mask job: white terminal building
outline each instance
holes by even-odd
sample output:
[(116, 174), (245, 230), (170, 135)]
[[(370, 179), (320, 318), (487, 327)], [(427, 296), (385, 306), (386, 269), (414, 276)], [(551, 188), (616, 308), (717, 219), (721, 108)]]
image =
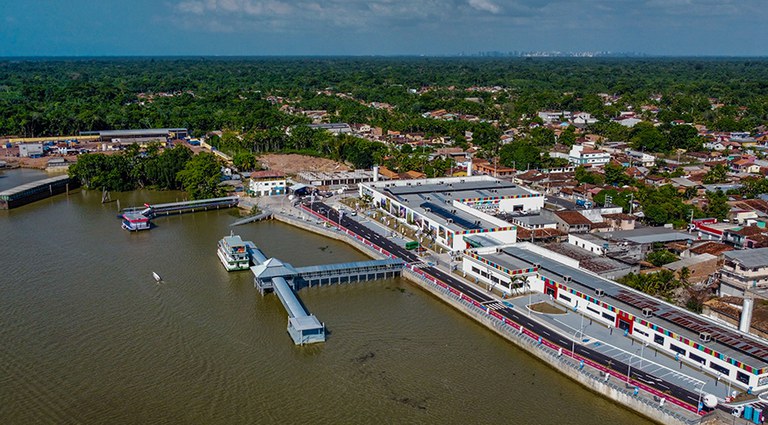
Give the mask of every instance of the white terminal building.
[(374, 206), (412, 228), (420, 229), (423, 235), (433, 237), (438, 244), (452, 251), (460, 251), (473, 247), (515, 243), (517, 239), (517, 230), (515, 226), (493, 215), (502, 212), (534, 212), (543, 209), (544, 199), (542, 194), (524, 187), (488, 176), (470, 176), (443, 178), (359, 183), (360, 197), (370, 196)]
[(768, 389), (768, 342), (748, 334), (752, 299), (747, 299), (738, 330), (658, 299), (579, 268), (579, 261), (524, 241), (511, 246), (486, 247), (464, 251), (462, 266), (465, 276), (509, 294), (529, 290), (550, 295), (552, 300), (596, 322), (616, 328), (658, 351), (697, 368), (716, 379), (722, 379), (737, 387), (758, 392)]

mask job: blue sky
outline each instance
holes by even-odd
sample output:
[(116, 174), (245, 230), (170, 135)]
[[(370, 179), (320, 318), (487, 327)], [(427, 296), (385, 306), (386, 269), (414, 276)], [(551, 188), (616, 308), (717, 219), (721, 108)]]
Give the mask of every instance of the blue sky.
[(768, 56), (768, 3), (764, 0), (119, 0), (0, 0), (0, 56), (173, 55), (447, 55), (485, 51), (585, 51), (640, 52), (655, 55), (697, 55)]

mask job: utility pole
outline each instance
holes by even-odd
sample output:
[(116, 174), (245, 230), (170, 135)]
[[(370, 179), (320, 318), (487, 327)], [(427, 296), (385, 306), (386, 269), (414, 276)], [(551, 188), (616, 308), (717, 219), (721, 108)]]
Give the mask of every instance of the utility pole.
[(634, 193), (631, 193), (630, 196), (629, 210), (629, 214), (632, 215), (633, 209), (633, 199)]

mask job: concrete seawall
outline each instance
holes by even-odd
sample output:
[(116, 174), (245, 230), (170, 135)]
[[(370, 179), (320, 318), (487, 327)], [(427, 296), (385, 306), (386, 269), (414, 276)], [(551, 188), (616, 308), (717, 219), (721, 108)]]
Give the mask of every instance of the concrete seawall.
[[(559, 356), (557, 352), (548, 347), (539, 345), (537, 341), (526, 335), (521, 335), (517, 328), (504, 323), (481, 309), (412, 271), (406, 268), (401, 275), (418, 286), (496, 333), (595, 393), (606, 397), (656, 422), (663, 424), (686, 425), (699, 423), (700, 419), (694, 417), (690, 414), (684, 416), (669, 410), (668, 406), (661, 408), (658, 401), (646, 397), (634, 395), (632, 388), (626, 388), (623, 382), (609, 379), (607, 383), (597, 371), (592, 372), (585, 368), (580, 368), (576, 361), (564, 355)], [(313, 221), (309, 222), (280, 214), (274, 214), (274, 219), (330, 238), (348, 243), (365, 254), (377, 259), (388, 258), (384, 254), (354, 238), (337, 230), (322, 227)]]

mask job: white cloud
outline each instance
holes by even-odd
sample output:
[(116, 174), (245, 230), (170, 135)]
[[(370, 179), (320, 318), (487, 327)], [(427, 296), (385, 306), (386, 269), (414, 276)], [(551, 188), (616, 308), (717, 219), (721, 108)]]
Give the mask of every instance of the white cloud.
[(478, 10), (483, 11), (489, 12), (495, 14), (501, 13), (501, 8), (489, 0), (469, 0), (468, 2), (470, 6)]

